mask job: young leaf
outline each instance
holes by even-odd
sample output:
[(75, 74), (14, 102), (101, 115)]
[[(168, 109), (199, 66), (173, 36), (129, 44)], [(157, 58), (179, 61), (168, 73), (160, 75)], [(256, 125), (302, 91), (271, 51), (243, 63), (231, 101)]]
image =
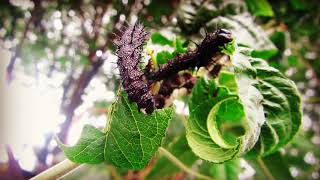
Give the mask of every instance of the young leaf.
[(257, 82), (256, 78), (256, 71), (251, 65), (248, 60), (247, 56), (237, 53), (233, 54), (233, 61), (232, 61), (235, 73), (236, 81), (238, 89), (238, 94), (241, 101), (243, 105), (247, 120), (247, 125), (246, 130), (247, 132), (244, 138), (245, 140), (243, 147), (242, 152), (246, 152), (252, 148), (258, 140), (260, 134), (260, 130), (265, 121), (264, 113), (262, 103), (263, 96), (255, 86)]
[(228, 55), (232, 55), (235, 51), (235, 41), (233, 41), (231, 42), (226, 44), (222, 47), (219, 48), (221, 48), (221, 52)]
[(271, 67), (264, 61), (259, 59), (249, 58), (252, 65), (257, 71), (257, 77), (258, 82), (256, 86), (263, 95), (263, 100), (262, 102), (266, 118), (266, 122), (263, 126), (261, 135), (255, 149), (259, 154), (266, 155), (272, 153), (276, 151), (291, 140), (298, 131), (301, 124), (302, 111), (301, 104), (301, 99), (298, 91), (293, 81), (292, 81), (281, 74), (278, 70)]
[(187, 122), (186, 127), (186, 135), (189, 145), (194, 153), (201, 158), (213, 162), (222, 162), (230, 159), (236, 155), (238, 151), (238, 147), (234, 148), (226, 149), (222, 148), (213, 141), (208, 131), (207, 126), (207, 118), (210, 111), (215, 104), (224, 99), (231, 97), (236, 97), (236, 95), (232, 95), (228, 89), (224, 87), (218, 87), (213, 80), (207, 81), (203, 78), (199, 78), (197, 82), (192, 91), (191, 97), (189, 101), (190, 116)]
[(60, 143), (60, 145), (66, 156), (71, 160), (77, 163), (87, 163), (96, 164), (105, 161), (121, 168), (140, 169), (144, 167), (149, 161), (160, 145), (162, 139), (165, 135), (165, 133), (168, 123), (172, 116), (172, 109), (169, 108), (156, 111), (149, 116), (138, 111), (137, 105), (134, 103), (129, 103), (126, 93), (121, 93), (118, 100), (113, 105), (109, 116), (107, 128), (105, 133), (100, 132), (99, 130), (91, 126), (86, 125), (79, 140), (74, 146), (70, 147), (64, 145)]
[(276, 49), (272, 49), (268, 50), (254, 50), (251, 52), (251, 56), (253, 57), (260, 58), (266, 60), (270, 59), (270, 58), (275, 56), (276, 54), (277, 56), (278, 50)]
[(204, 161), (199, 167), (199, 172), (209, 176), (214, 178), (212, 179), (227, 180), (233, 180), (238, 179), (238, 175), (241, 171), (240, 160), (238, 159), (234, 159), (220, 164), (212, 163)]
[(174, 42), (170, 40), (161, 34), (157, 32), (155, 34), (154, 32), (151, 36), (151, 39), (152, 43), (156, 44), (165, 45), (173, 46), (174, 44)]
[(256, 120), (262, 115), (263, 118), (263, 112), (259, 106), (256, 106), (255, 101), (262, 95), (256, 94), (258, 91), (253, 91), (254, 87), (250, 87), (246, 84), (242, 85), (248, 90), (243, 96), (249, 98), (246, 100), (241, 100), (242, 97), (230, 92), (227, 87), (221, 86), (219, 87), (212, 79), (208, 82), (202, 78), (200, 78), (193, 89), (191, 98), (189, 102), (190, 116), (186, 126), (187, 132), (186, 136), (189, 145), (195, 154), (208, 161), (217, 163), (229, 160), (238, 154), (250, 150), (258, 139), (262, 120), (258, 121)]
[(166, 64), (168, 61), (169, 60), (173, 58), (174, 56), (168, 51), (162, 51), (158, 53), (157, 54), (156, 56), (157, 64)]
[(236, 92), (238, 88), (237, 85), (234, 73), (229, 72), (225, 71), (221, 71), (218, 78), (219, 85), (224, 86), (225, 86), (232, 92)]
[(217, 103), (210, 111), (207, 119), (207, 123), (208, 131), (211, 137), (215, 143), (221, 147), (226, 149), (235, 148), (238, 146), (238, 137), (241, 137), (244, 133), (244, 120), (245, 116), (243, 107), (237, 97), (231, 97), (223, 100)]
[(175, 51), (178, 53), (183, 53), (187, 51), (187, 48), (184, 47), (183, 44), (182, 40), (178, 37), (176, 37), (174, 43), (175, 47)]
[(268, 2), (267, 0), (245, 0), (246, 3), (248, 8), (251, 12), (253, 15), (258, 16), (273, 16), (274, 14), (271, 6)]

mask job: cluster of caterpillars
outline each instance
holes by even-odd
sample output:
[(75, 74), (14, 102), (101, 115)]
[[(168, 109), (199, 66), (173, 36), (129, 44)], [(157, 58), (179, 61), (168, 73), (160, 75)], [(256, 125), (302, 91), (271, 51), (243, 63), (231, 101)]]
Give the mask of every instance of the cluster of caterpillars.
[[(152, 113), (155, 109), (159, 109), (164, 107), (164, 98), (171, 94), (175, 88), (186, 87), (192, 88), (194, 81), (191, 74), (185, 73), (179, 74), (180, 71), (208, 66), (214, 64), (213, 57), (221, 53), (221, 47), (233, 40), (230, 32), (221, 28), (212, 33), (206, 33), (206, 35), (202, 42), (198, 44), (196, 50), (189, 50), (188, 52), (178, 55), (174, 58), (168, 61), (168, 63), (159, 66), (156, 70), (148, 66), (144, 71), (139, 68), (143, 46), (148, 38), (148, 33), (142, 24), (136, 22), (135, 24), (125, 28), (119, 38), (114, 42), (117, 46), (116, 55), (117, 53), (118, 59), (117, 63), (119, 70), (123, 88), (128, 94), (129, 101), (137, 103), (139, 109), (143, 109), (148, 114)], [(151, 87), (153, 83), (159, 82), (161, 80), (161, 85), (157, 94), (153, 94), (151, 91)]]

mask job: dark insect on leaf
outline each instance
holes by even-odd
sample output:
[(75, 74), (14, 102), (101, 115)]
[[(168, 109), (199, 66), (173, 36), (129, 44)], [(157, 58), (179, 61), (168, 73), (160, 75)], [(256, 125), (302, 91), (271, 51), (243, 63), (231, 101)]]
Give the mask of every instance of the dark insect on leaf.
[(119, 69), (123, 87), (128, 94), (129, 101), (136, 102), (139, 108), (143, 108), (148, 113), (152, 113), (155, 108), (155, 104), (154, 99), (149, 89), (148, 85), (145, 81), (144, 73), (140, 70), (139, 65), (140, 60), (141, 56), (142, 47), (147, 38), (148, 33), (143, 26), (137, 22), (132, 26), (130, 26), (124, 30), (121, 36), (114, 42), (117, 46), (116, 52), (118, 56), (117, 64)]
[(228, 31), (223, 29), (219, 29), (213, 33), (206, 33), (206, 37), (204, 39), (197, 47), (194, 51), (190, 51), (179, 55), (172, 59), (168, 61), (168, 64), (160, 65), (157, 71), (153, 72), (149, 72), (147, 77), (149, 81), (156, 81), (161, 80), (167, 77), (169, 77), (179, 72), (179, 71), (197, 67), (205, 67), (213, 63), (211, 58), (222, 53), (220, 47), (223, 47), (224, 45), (233, 41), (232, 34)]
[[(213, 57), (217, 55), (222, 54), (221, 49), (224, 45), (232, 41), (233, 39), (230, 32), (226, 30), (220, 29), (213, 33), (206, 33), (206, 36), (202, 42), (198, 45), (196, 50), (180, 54), (170, 60), (165, 64), (160, 64), (157, 71), (153, 71), (152, 65), (149, 63), (143, 73), (139, 66), (141, 57), (142, 47), (147, 39), (148, 33), (140, 23), (136, 22), (133, 26), (129, 26), (123, 30), (121, 36), (114, 42), (117, 46), (116, 53), (118, 57), (118, 62), (117, 62), (123, 86), (128, 95), (129, 101), (137, 103), (139, 109), (144, 109), (149, 114), (153, 112), (157, 108), (163, 108), (164, 104), (164, 99), (170, 95), (174, 89), (184, 85), (180, 83), (174, 83), (174, 80), (178, 78), (177, 74), (181, 71), (198, 67), (205, 67), (209, 65), (215, 64)], [(164, 80), (162, 87), (159, 92), (159, 94), (153, 95), (150, 90), (153, 82)], [(186, 83), (185, 86), (189, 86), (192, 88), (194, 81), (187, 83), (192, 77), (184, 78), (181, 80)]]

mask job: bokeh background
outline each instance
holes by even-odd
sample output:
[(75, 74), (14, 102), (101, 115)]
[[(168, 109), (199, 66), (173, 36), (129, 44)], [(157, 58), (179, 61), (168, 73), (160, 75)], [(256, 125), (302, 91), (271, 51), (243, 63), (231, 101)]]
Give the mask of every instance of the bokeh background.
[[(296, 83), (302, 95), (304, 113), (302, 127), (299, 133), (291, 143), (280, 151), (293, 179), (320, 179), (320, 117), (320, 3), (316, 0), (289, 0), (285, 1), (267, 0), (224, 1), (220, 0), (108, 0), (0, 0), (0, 7), (0, 129), (0, 179), (28, 179), (65, 159), (55, 140), (56, 135), (65, 143), (72, 144), (76, 142), (84, 124), (91, 124), (97, 127), (102, 127), (106, 124), (108, 108), (113, 101), (119, 85), (118, 71), (115, 64), (117, 59), (112, 42), (122, 25), (134, 23), (138, 18), (152, 33), (160, 32), (170, 39), (177, 37), (186, 40), (191, 38), (196, 41), (202, 38), (204, 25), (210, 32), (219, 27), (224, 27), (232, 30), (238, 40), (257, 48), (257, 56), (262, 57)], [(152, 164), (142, 171), (119, 170), (110, 165), (84, 166), (64, 179), (111, 179), (117, 177), (129, 179), (143, 178), (152, 167)], [(243, 159), (241, 165), (240, 179), (258, 179), (262, 177), (256, 169)], [(179, 120), (179, 114), (186, 114), (183, 101), (174, 101), (178, 115), (174, 118)], [(171, 125), (169, 139), (183, 128), (178, 122), (172, 121), (177, 124)], [(180, 172), (169, 178), (176, 179), (191, 178), (186, 173)], [(169, 47), (158, 47), (148, 46), (155, 51), (158, 49), (172, 51)], [(147, 53), (144, 60), (148, 59)]]

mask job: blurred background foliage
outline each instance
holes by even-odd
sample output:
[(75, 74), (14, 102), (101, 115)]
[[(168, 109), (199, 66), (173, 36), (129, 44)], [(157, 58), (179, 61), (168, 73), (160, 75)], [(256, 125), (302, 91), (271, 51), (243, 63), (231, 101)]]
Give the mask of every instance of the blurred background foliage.
[[(106, 121), (105, 114), (115, 97), (119, 84), (119, 78), (115, 63), (117, 59), (114, 53), (115, 48), (112, 43), (122, 27), (139, 19), (151, 33), (143, 61), (151, 59), (160, 64), (195, 45), (190, 41), (199, 42), (207, 31), (211, 32), (218, 28), (225, 28), (231, 30), (239, 46), (249, 47), (254, 49), (251, 55), (267, 60), (269, 64), (280, 70), (296, 83), (302, 95), (304, 112), (302, 127), (293, 141), (279, 152), (264, 158), (265, 167), (257, 160), (246, 157), (219, 164), (212, 164), (199, 160), (188, 147), (184, 134), (183, 122), (187, 114), (184, 105), (185, 99), (176, 94), (173, 103), (176, 107), (176, 114), (170, 124), (163, 146), (188, 166), (197, 171), (217, 179), (270, 179), (263, 168), (268, 168), (275, 179), (320, 179), (320, 173), (320, 122), (320, 35), (320, 3), (316, 0), (288, 0), (284, 1), (268, 0), (185, 0), (68, 0), (0, 0), (0, 46), (3, 52), (10, 51), (10, 58), (6, 61), (5, 78), (8, 87), (32, 89), (33, 93), (41, 93), (41, 99), (51, 96), (56, 101), (43, 101), (36, 106), (32, 103), (28, 106), (35, 111), (26, 110), (24, 120), (28, 121), (30, 114), (37, 113), (44, 108), (50, 109), (47, 113), (28, 122), (29, 131), (38, 131), (42, 129), (41, 133), (35, 135), (21, 132), (11, 132), (20, 136), (16, 142), (12, 140), (1, 146), (0, 179), (27, 179), (50, 167), (64, 158), (53, 137), (56, 132), (61, 140), (71, 144), (78, 138), (81, 128), (85, 122), (102, 128)], [(64, 179), (71, 179), (192, 179), (192, 176), (182, 171), (158, 153), (146, 168), (140, 171), (118, 169), (110, 165), (84, 166)], [(51, 108), (42, 103), (54, 103)], [(13, 118), (10, 123), (20, 123)], [(33, 101), (30, 97), (27, 101)], [(21, 105), (22, 110), (26, 107)], [(49, 125), (44, 125), (50, 121)]]

